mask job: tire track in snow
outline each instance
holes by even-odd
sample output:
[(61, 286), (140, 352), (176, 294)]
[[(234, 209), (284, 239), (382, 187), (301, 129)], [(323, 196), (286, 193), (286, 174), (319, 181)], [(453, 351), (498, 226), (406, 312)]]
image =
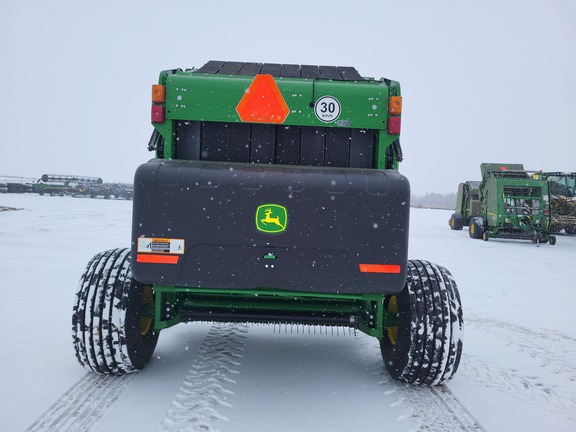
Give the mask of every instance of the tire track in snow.
[(59, 432), (87, 431), (103, 417), (106, 412), (120, 396), (134, 375), (112, 376), (105, 376), (89, 372), (85, 375), (72, 387), (61, 396), (57, 401), (28, 428), (25, 432), (48, 432), (52, 431)]
[(467, 432), (479, 432), (484, 431), (480, 424), (465, 407), (450, 391), (447, 387), (443, 385), (434, 387), (407, 385), (403, 385), (399, 383), (394, 384), (402, 386), (412, 410), (411, 415), (405, 420), (416, 421), (418, 426), (413, 431), (448, 432), (458, 431)]
[(562, 414), (570, 419), (576, 419), (576, 392), (573, 385), (576, 381), (576, 364), (572, 361), (576, 356), (576, 339), (558, 332), (530, 329), (505, 322), (476, 316), (471, 316), (467, 321), (470, 327), (477, 330), (487, 332), (506, 342), (512, 349), (527, 356), (532, 359), (550, 376), (550, 380), (546, 380), (539, 371), (538, 377), (524, 372), (512, 366), (504, 368), (487, 362), (476, 356), (464, 356), (461, 368), (461, 376), (478, 383), (487, 388), (493, 388), (521, 401), (531, 403), (550, 412)]
[(572, 382), (576, 382), (576, 363), (572, 361), (576, 356), (576, 339), (556, 331), (546, 331), (526, 328), (502, 321), (475, 316), (467, 317), (467, 322), (475, 329), (495, 333), (518, 351), (525, 353), (539, 361), (541, 367), (548, 369), (552, 374), (564, 375), (566, 379)]
[(215, 324), (208, 333), (195, 357), (193, 363), (180, 387), (176, 393), (158, 429), (159, 432), (190, 432), (194, 431), (211, 432), (217, 432), (219, 424), (227, 422), (228, 418), (222, 413), (223, 409), (233, 408), (227, 400), (235, 394), (231, 389), (237, 383), (232, 377), (238, 373), (237, 369), (240, 365), (241, 353), (244, 349), (244, 340), (248, 331), (247, 327), (241, 325)]
[(411, 431), (418, 432), (426, 431), (431, 432), (480, 432), (485, 431), (480, 424), (457, 398), (456, 398), (445, 385), (431, 387), (406, 384), (396, 381), (390, 377), (383, 364), (378, 344), (374, 338), (359, 333), (355, 336), (365, 353), (374, 357), (373, 375), (378, 379), (378, 383), (384, 387), (384, 393), (388, 396), (396, 396), (396, 401), (390, 405), (402, 413), (396, 418), (400, 423), (409, 422), (412, 426)]
[(486, 388), (494, 389), (503, 393), (507, 396), (535, 406), (553, 413), (561, 414), (569, 419), (576, 420), (576, 394), (559, 388), (555, 385), (545, 382), (541, 377), (525, 374), (514, 368), (504, 368), (488, 363), (477, 357), (471, 356), (465, 356), (461, 366), (461, 376)]

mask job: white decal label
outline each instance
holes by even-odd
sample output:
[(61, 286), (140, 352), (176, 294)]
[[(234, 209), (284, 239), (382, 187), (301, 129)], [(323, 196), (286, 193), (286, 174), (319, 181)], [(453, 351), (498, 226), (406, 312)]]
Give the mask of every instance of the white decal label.
[(341, 110), (341, 106), (338, 100), (331, 96), (324, 96), (319, 99), (315, 104), (314, 108), (315, 114), (319, 120), (323, 122), (328, 123), (335, 121), (339, 117)]
[(185, 242), (184, 239), (153, 238), (139, 237), (137, 247), (137, 252), (142, 253), (161, 253), (180, 254), (184, 254), (184, 246)]

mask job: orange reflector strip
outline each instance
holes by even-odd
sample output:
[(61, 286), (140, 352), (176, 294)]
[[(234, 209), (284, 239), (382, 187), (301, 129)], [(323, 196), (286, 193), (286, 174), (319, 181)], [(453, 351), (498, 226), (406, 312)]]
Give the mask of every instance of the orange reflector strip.
[(137, 263), (144, 263), (167, 264), (177, 264), (179, 260), (179, 256), (175, 255), (170, 255), (148, 254), (137, 254)]
[(384, 264), (359, 264), (360, 271), (364, 273), (390, 273), (399, 274), (401, 270), (400, 265)]
[(164, 103), (165, 101), (165, 87), (164, 85), (154, 84), (152, 87), (152, 102), (155, 103)]

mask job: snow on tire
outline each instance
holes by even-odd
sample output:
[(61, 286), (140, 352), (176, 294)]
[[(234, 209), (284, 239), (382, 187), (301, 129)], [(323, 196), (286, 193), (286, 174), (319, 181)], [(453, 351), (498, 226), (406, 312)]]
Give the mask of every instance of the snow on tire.
[(78, 361), (82, 366), (97, 373), (121, 375), (142, 369), (150, 360), (158, 339), (158, 333), (153, 330), (153, 323), (150, 312), (153, 305), (153, 296), (151, 288), (135, 281), (132, 277), (130, 267), (130, 249), (113, 249), (96, 255), (88, 264), (78, 286), (72, 320), (73, 343)]
[[(385, 304), (389, 311), (398, 313), (397, 326), (388, 329), (384, 338), (380, 344), (385, 367), (393, 378), (406, 383), (436, 385), (444, 383), (454, 375), (458, 368), (462, 351), (462, 337), (463, 323), (461, 302), (456, 283), (448, 270), (429, 261), (408, 261), (406, 285), (401, 292), (387, 298)], [(392, 309), (389, 304), (395, 305)]]

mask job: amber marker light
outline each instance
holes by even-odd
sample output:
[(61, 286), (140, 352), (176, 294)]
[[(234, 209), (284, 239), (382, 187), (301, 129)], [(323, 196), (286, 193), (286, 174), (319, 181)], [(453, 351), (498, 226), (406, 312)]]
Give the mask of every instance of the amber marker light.
[(397, 115), (401, 114), (402, 110), (402, 97), (400, 96), (391, 96), (389, 100), (388, 111), (389, 114)]
[(163, 85), (156, 84), (152, 86), (152, 102), (155, 103), (164, 103), (165, 101), (165, 86)]

